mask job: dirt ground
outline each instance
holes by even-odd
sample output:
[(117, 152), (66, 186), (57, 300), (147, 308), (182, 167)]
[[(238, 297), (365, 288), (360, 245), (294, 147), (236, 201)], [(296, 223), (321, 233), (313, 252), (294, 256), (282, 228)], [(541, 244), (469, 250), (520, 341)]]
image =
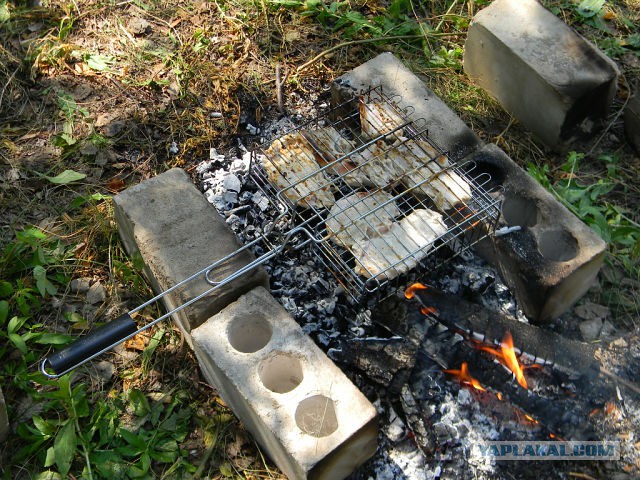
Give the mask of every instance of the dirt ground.
[[(222, 153), (235, 152), (240, 141), (249, 148), (258, 140), (246, 125), (258, 126), (264, 118), (281, 116), (277, 98), (282, 94), (282, 110), (292, 115), (312, 98), (325, 99), (330, 80), (383, 51), (393, 50), (426, 80), (486, 142), (496, 143), (520, 164), (547, 163), (552, 178), (561, 178), (566, 155), (548, 151), (483, 92), (472, 86), (459, 69), (426, 63), (424, 48), (401, 39), (391, 42), (354, 41), (326, 28), (299, 11), (264, 1), (248, 4), (201, 1), (62, 2), (55, 0), (26, 9), (8, 2), (0, 2), (12, 15), (0, 34), (0, 247), (4, 247), (25, 227), (33, 224), (75, 246), (71, 278), (88, 278), (105, 286), (108, 306), (85, 313), (90, 323), (135, 307), (150, 291), (114, 270), (113, 259), (131, 265), (118, 240), (109, 202), (94, 195), (111, 195), (177, 165), (192, 173), (198, 163), (209, 158), (211, 147)], [(640, 160), (626, 140), (620, 111), (640, 79), (640, 61), (636, 54), (627, 52), (618, 59), (624, 74), (605, 132), (574, 146), (577, 151), (591, 152), (580, 173), (587, 180), (596, 178), (604, 167), (594, 159), (602, 153), (619, 155), (620, 184), (607, 198), (632, 212), (637, 223), (640, 197)], [(157, 352), (151, 374), (95, 381), (90, 392), (122, 391), (133, 386), (152, 391), (192, 388), (192, 399), (202, 418), (228, 411), (196, 371), (194, 357), (174, 330)], [(601, 288), (590, 293), (590, 302), (608, 303), (615, 327), (631, 330), (637, 327), (639, 282), (616, 264), (606, 266), (601, 277)], [(279, 478), (237, 421), (226, 431), (223, 452), (247, 478)], [(433, 26), (443, 20), (441, 42), (464, 42), (453, 21), (441, 16), (451, 2), (433, 2), (416, 13)], [(186, 442), (198, 459), (206, 454), (204, 429), (196, 430)], [(41, 321), (56, 331), (62, 329), (56, 305), (45, 306)], [(85, 175), (79, 182), (55, 183), (49, 180), (67, 169)], [(640, 20), (640, 6), (630, 2), (619, 2), (628, 19)], [(385, 11), (384, 2), (368, 2), (358, 5), (366, 14)], [(472, 13), (474, 2), (453, 2), (460, 19)], [(81, 308), (81, 298), (70, 292), (63, 302)], [(5, 391), (8, 402), (21, 400), (17, 392)]]

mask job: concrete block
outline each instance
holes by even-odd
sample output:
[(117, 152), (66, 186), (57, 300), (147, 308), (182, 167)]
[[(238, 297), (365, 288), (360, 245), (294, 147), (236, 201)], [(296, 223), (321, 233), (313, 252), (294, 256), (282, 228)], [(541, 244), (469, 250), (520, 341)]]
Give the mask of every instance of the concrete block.
[(289, 479), (342, 479), (375, 453), (376, 447), (377, 425), (375, 408), (319, 348), (312, 341), (266, 289), (258, 287), (240, 298), (203, 324), (192, 331), (194, 348), (205, 377), (215, 387), (267, 453)]
[(476, 14), (470, 25), (465, 45), (464, 64), (465, 72), (478, 84), (498, 100), (502, 106), (550, 147), (557, 147), (570, 138), (585, 118), (598, 119), (605, 117), (615, 93), (619, 71), (615, 63), (535, 0), (496, 0)]
[[(127, 251), (131, 256), (139, 252), (145, 264), (145, 273), (157, 294), (240, 248), (239, 242), (215, 209), (196, 188), (183, 170), (175, 168), (127, 189), (114, 197), (115, 213), (120, 235)], [(268, 286), (268, 275), (258, 267), (174, 315), (174, 319), (185, 335), (191, 345), (190, 331), (246, 292), (259, 285)], [(171, 310), (212, 287), (202, 276), (164, 297), (163, 301), (167, 309)], [(254, 257), (248, 251), (224, 263), (210, 276), (214, 279), (223, 279), (251, 261)]]
[(495, 186), (499, 186), (502, 199), (501, 226), (521, 226), (520, 231), (482, 241), (476, 249), (499, 270), (505, 282), (513, 292), (526, 316), (534, 322), (541, 323), (559, 316), (572, 306), (592, 285), (604, 260), (606, 244), (603, 240), (495, 145), (487, 145), (467, 158), (475, 168), (474, 175), (483, 172), (491, 175)]
[(398, 97), (400, 107), (407, 110), (409, 119), (415, 121), (424, 118), (431, 139), (449, 154), (451, 159), (455, 161), (463, 157), (480, 146), (482, 142), (453, 111), (435, 94), (425, 86), (424, 82), (402, 64), (400, 60), (391, 53), (383, 53), (336, 79), (332, 85), (332, 100), (335, 105), (348, 101), (362, 91), (372, 87), (382, 86), (385, 94)]
[(640, 155), (640, 97), (636, 93), (629, 101), (625, 109), (624, 116), (624, 122), (626, 135), (629, 141), (639, 155)]
[(4, 442), (7, 438), (10, 430), (10, 426), (8, 418), (7, 409), (5, 401), (1, 387), (0, 388), (0, 443)]

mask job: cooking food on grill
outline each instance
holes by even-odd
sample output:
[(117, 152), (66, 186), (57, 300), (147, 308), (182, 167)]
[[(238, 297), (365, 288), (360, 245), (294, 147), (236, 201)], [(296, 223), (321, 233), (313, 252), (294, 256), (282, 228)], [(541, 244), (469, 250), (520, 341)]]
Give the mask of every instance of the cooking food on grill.
[[(367, 102), (363, 97), (359, 97), (359, 109), (361, 128), (364, 137), (369, 138), (373, 138), (390, 132), (406, 123), (400, 115), (388, 104), (384, 104), (374, 100)], [(395, 131), (395, 135), (402, 135), (402, 129)]]
[(357, 186), (347, 180), (348, 185), (355, 187), (362, 185), (369, 187), (387, 188), (400, 182), (397, 173), (396, 168), (387, 154), (390, 147), (380, 140), (355, 153), (351, 157), (352, 162), (358, 165), (358, 173), (359, 171)]
[(445, 211), (455, 208), (462, 204), (466, 204), (471, 198), (470, 186), (460, 175), (453, 171), (445, 155), (440, 155), (435, 148), (425, 141), (420, 139), (404, 139), (386, 152), (391, 162), (395, 167), (398, 177), (402, 177), (402, 183), (408, 188), (414, 188), (413, 193), (417, 196), (427, 196), (432, 200), (438, 209)]
[(329, 180), (323, 172), (318, 171), (320, 167), (314, 158), (315, 154), (308, 141), (298, 132), (294, 132), (275, 140), (265, 152), (268, 158), (263, 161), (264, 166), (270, 180), (274, 186), (283, 191), (285, 196), (295, 204), (304, 207), (311, 207), (316, 209), (329, 208), (336, 202), (331, 190)]
[(309, 143), (318, 164), (323, 167), (330, 163), (334, 163), (326, 172), (342, 178), (347, 184), (356, 188), (372, 184), (358, 167), (358, 165), (349, 157), (337, 162), (337, 160), (353, 151), (356, 147), (353, 143), (344, 137), (332, 126), (311, 130), (301, 130), (300, 133)]
[(413, 212), (398, 222), (392, 223), (388, 232), (352, 245), (351, 251), (356, 260), (355, 273), (368, 278), (380, 275), (382, 280), (391, 279), (414, 268), (419, 262), (426, 257), (430, 248), (435, 240), (446, 233), (447, 228), (440, 213), (427, 209), (418, 209)]
[(344, 197), (337, 201), (330, 211), (326, 223), (327, 230), (332, 241), (349, 249), (352, 245), (382, 234), (388, 231), (395, 218), (401, 213), (391, 195), (383, 191), (369, 192), (363, 191)]

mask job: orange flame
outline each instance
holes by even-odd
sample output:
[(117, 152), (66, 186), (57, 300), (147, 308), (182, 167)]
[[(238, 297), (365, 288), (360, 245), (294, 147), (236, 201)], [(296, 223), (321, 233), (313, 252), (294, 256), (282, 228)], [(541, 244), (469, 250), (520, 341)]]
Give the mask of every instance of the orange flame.
[(512, 337), (509, 331), (506, 333), (501, 343), (500, 349), (498, 349), (486, 346), (479, 346), (478, 348), (495, 356), (497, 360), (508, 368), (515, 376), (517, 381), (523, 388), (528, 389), (528, 385), (524, 376), (523, 367), (519, 362), (516, 356)]
[(486, 391), (486, 389), (480, 384), (478, 380), (472, 377), (468, 371), (468, 367), (467, 362), (463, 362), (461, 366), (460, 370), (451, 369), (449, 370), (442, 370), (447, 374), (455, 376), (462, 385), (470, 386), (475, 389), (481, 391)]
[(408, 287), (405, 291), (405, 296), (407, 299), (411, 299), (415, 296), (415, 292), (419, 290), (424, 290), (428, 288), (428, 287), (420, 283), (414, 283), (414, 284)]

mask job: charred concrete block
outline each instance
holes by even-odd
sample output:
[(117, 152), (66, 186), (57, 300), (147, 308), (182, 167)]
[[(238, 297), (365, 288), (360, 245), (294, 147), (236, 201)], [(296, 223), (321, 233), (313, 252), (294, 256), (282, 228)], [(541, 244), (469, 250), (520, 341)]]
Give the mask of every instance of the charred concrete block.
[(192, 331), (195, 351), (205, 376), (230, 406), (281, 470), (291, 479), (342, 479), (375, 453), (376, 447), (377, 425), (375, 408), (319, 348), (313, 342), (265, 288), (255, 288)]
[(631, 144), (635, 149), (638, 154), (640, 154), (640, 98), (636, 93), (629, 101), (625, 109), (624, 116), (625, 131), (628, 139)]
[[(197, 189), (183, 170), (175, 168), (127, 189), (114, 197), (115, 213), (120, 235), (127, 252), (132, 256), (139, 254), (144, 262), (146, 275), (157, 293), (169, 288), (198, 271), (236, 251), (241, 246), (232, 232), (214, 208)], [(258, 267), (173, 315), (174, 319), (191, 344), (189, 332), (244, 293), (259, 285), (268, 286), (268, 275)], [(167, 309), (171, 310), (211, 288), (203, 275), (165, 296), (163, 301)], [(245, 252), (232, 258), (216, 268), (210, 277), (215, 280), (221, 280), (253, 260), (251, 253)]]
[(543, 322), (559, 316), (583, 296), (593, 283), (602, 264), (605, 255), (606, 243), (595, 233), (495, 145), (487, 145), (467, 158), (478, 172), (485, 172), (491, 176), (495, 186), (500, 186), (502, 199), (501, 226), (520, 226), (522, 230), (484, 240), (478, 247), (480, 253), (498, 268), (505, 282), (513, 292), (526, 316), (535, 322)]
[(437, 95), (427, 88), (424, 82), (406, 67), (392, 53), (383, 53), (336, 79), (332, 85), (332, 100), (335, 106), (350, 100), (355, 96), (368, 88), (382, 86), (383, 92), (398, 101), (398, 105), (407, 112), (407, 117), (413, 121), (425, 121), (430, 138), (444, 150), (448, 152), (451, 159), (455, 161), (470, 153), (481, 145), (481, 141), (473, 132)]
[(615, 93), (618, 71), (615, 63), (535, 0), (497, 0), (476, 14), (470, 26), (465, 46), (464, 63), (465, 72), (478, 84), (498, 100), (502, 106), (550, 147), (557, 147), (570, 138), (584, 119), (600, 119), (605, 116)]

